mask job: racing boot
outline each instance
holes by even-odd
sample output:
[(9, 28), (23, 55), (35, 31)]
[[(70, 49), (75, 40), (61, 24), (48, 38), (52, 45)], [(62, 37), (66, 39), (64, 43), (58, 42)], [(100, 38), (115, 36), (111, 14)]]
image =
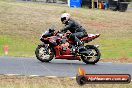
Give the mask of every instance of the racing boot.
[(75, 57), (77, 55), (77, 51), (76, 46), (72, 45), (71, 46), (71, 55), (72, 53)]
[(79, 45), (75, 48), (77, 48), (77, 51), (78, 53), (83, 51), (87, 51), (87, 50), (83, 45)]
[(91, 51), (93, 50), (89, 50), (86, 48), (85, 47), (83, 43), (81, 43), (77, 45), (78, 47), (77, 48), (77, 52), (75, 53), (83, 54), (87, 56), (93, 56), (95, 54)]

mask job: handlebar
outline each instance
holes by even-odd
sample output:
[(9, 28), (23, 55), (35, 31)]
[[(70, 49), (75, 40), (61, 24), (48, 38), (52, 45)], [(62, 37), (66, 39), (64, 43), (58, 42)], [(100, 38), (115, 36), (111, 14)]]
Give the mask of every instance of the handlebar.
[(54, 34), (55, 36), (59, 36), (59, 34), (62, 34), (62, 36), (67, 36), (71, 34), (71, 32), (63, 33), (62, 33), (59, 31), (55, 31)]

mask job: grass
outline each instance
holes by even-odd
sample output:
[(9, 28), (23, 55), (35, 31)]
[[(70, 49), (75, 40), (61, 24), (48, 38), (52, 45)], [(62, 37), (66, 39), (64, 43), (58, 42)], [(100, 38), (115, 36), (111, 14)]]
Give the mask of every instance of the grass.
[(5, 47), (7, 45), (9, 48), (9, 55), (11, 56), (15, 56), (13, 55), (17, 56), (28, 57), (33, 57), (34, 52), (36, 45), (37, 44), (32, 44), (32, 41), (31, 41), (27, 39), (22, 38), (21, 40), (21, 37), (13, 37), (6, 35), (7, 36), (4, 35), (2, 36), (0, 36), (0, 48), (1, 46), (0, 51), (2, 56), (4, 56), (4, 51), (3, 53), (4, 49), (4, 45)]
[(78, 8), (74, 9), (74, 8), (70, 9), (69, 7), (61, 5), (52, 5), (31, 3), (15, 2), (10, 2), (0, 1), (0, 51), (0, 55), (4, 56), (3, 48), (4, 44), (9, 46), (9, 56), (17, 56), (30, 57), (34, 57), (34, 51), (36, 46), (40, 43), (39, 38), (40, 34), (50, 26), (54, 26), (56, 30), (57, 30), (61, 29), (63, 25), (61, 24), (60, 20), (60, 16), (63, 12), (67, 12), (71, 14), (74, 19), (81, 23), (84, 28), (86, 28), (88, 33), (101, 33), (101, 37), (90, 43), (91, 44), (96, 44), (100, 45), (100, 49), (102, 54), (102, 58), (121, 58), (123, 57), (128, 58), (132, 58), (132, 46), (131, 48), (132, 43), (131, 38), (132, 40), (132, 12), (119, 12), (99, 10), (94, 10), (82, 8), (80, 9)]
[(107, 88), (105, 87), (110, 88), (130, 88), (132, 87), (132, 83), (128, 84), (87, 84), (82, 86), (78, 85), (75, 79), (67, 78), (55, 78), (39, 77), (34, 77), (18, 76), (0, 76), (1, 81), (0, 84), (0, 88)]

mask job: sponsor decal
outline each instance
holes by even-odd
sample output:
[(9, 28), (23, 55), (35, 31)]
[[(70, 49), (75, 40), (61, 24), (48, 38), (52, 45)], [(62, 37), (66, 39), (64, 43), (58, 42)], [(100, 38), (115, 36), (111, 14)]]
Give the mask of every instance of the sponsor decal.
[(110, 84), (114, 84), (118, 83), (116, 84), (130, 83), (131, 81), (131, 76), (128, 74), (86, 74), (84, 70), (85, 69), (79, 68), (78, 70), (78, 74), (76, 76), (76, 80), (79, 85), (88, 84), (94, 83), (99, 84), (104, 84), (105, 83)]

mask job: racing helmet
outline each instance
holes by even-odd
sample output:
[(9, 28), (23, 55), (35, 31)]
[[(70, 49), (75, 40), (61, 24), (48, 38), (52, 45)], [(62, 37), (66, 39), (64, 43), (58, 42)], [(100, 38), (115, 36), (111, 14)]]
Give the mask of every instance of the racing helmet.
[(67, 21), (68, 23), (68, 21), (70, 18), (70, 14), (68, 13), (63, 13), (61, 16), (61, 21), (64, 25)]

